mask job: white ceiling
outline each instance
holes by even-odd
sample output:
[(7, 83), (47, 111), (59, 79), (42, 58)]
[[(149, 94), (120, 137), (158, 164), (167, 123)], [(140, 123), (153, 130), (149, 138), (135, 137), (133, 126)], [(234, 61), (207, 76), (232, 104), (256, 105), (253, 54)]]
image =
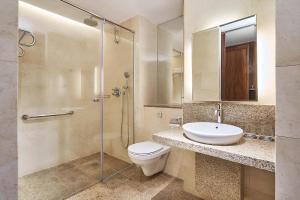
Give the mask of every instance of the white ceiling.
[(150, 21), (155, 24), (159, 24), (182, 15), (183, 13), (183, 0), (70, 0), (68, 1), (81, 6), (82, 7), (97, 14), (115, 22), (120, 23), (132, 17), (139, 15), (146, 17)]

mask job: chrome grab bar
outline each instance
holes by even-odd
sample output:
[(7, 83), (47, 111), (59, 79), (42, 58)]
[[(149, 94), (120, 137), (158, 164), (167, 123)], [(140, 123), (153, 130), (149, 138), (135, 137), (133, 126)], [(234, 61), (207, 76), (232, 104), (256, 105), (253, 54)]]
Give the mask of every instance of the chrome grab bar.
[(28, 120), (32, 119), (45, 118), (59, 116), (69, 115), (73, 115), (74, 113), (74, 111), (68, 111), (70, 112), (62, 113), (55, 114), (39, 115), (32, 116), (26, 115), (22, 115), (22, 120)]

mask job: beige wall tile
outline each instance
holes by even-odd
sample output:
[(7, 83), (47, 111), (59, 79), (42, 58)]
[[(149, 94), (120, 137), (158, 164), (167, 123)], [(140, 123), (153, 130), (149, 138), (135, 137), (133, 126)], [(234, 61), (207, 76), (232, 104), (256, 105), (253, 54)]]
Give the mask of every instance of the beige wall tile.
[[(17, 63), (15, 62), (2, 61), (0, 60), (0, 97), (1, 101), (0, 108), (1, 114), (0, 119), (4, 120), (16, 118), (17, 100)], [(0, 130), (1, 135), (5, 133), (10, 129), (5, 130), (1, 129)], [(7, 126), (7, 123), (3, 124), (3, 125)]]
[(17, 200), (17, 165), (17, 160), (10, 162), (3, 166), (0, 166), (0, 199), (3, 200)]
[(17, 16), (18, 12), (17, 8), (18, 2), (17, 0), (3, 0), (1, 1), (0, 14), (0, 60), (12, 61), (16, 61), (17, 53), (16, 51), (17, 47)]
[(300, 65), (296, 66), (282, 67), (277, 67), (277, 105), (276, 110), (277, 108), (276, 119), (276, 136), (282, 136), (289, 137), (300, 138), (300, 134), (299, 130), (300, 126), (300, 114), (299, 110), (300, 106), (300, 78), (299, 80), (300, 74)]
[(276, 2), (277, 12), (276, 17), (277, 15), (276, 22), (277, 22), (276, 29), (276, 43), (277, 47), (276, 58), (276, 66), (299, 65), (300, 63), (300, 36), (299, 38), (300, 30), (300, 10), (299, 12), (300, 4), (300, 0), (277, 0)]
[(167, 108), (151, 107), (145, 107), (144, 110), (144, 119), (145, 121), (144, 128), (143, 132), (136, 135), (137, 141), (149, 140), (152, 136), (152, 134), (169, 129), (169, 122), (171, 118), (175, 118), (183, 116), (182, 115), (182, 109)]
[(143, 96), (143, 102), (139, 102), (143, 104), (143, 105), (153, 103), (153, 99), (157, 99), (157, 40), (157, 29), (156, 25), (147, 20), (146, 18), (139, 16), (139, 29), (138, 36), (139, 40), (135, 42), (137, 42), (139, 46), (137, 47), (139, 52), (139, 62), (136, 67), (139, 68), (140, 73), (139, 75), (140, 81), (136, 85), (140, 84), (141, 89), (142, 89), (141, 93), (136, 93)]
[(2, 0), (0, 8), (0, 101), (1, 99), (0, 108), (0, 184), (0, 200), (13, 200), (17, 199), (17, 121), (17, 55), (16, 51), (17, 37), (17, 22), (18, 0)]
[[(0, 167), (7, 164), (8, 163), (17, 160), (17, 128), (16, 115), (12, 115), (8, 117), (7, 115), (4, 115), (0, 117)], [(12, 113), (16, 114), (16, 110)]]
[[(135, 64), (134, 75), (135, 73), (134, 81), (135, 85), (134, 90), (135, 93), (134, 98), (134, 118), (135, 122), (134, 125), (135, 133), (137, 140), (135, 141), (139, 141), (139, 138), (144, 138), (144, 122), (145, 124), (144, 115), (144, 105), (146, 104), (153, 103), (153, 99), (157, 100), (157, 77), (155, 72), (157, 71), (157, 27), (145, 18), (141, 16), (136, 16), (122, 23), (125, 26), (135, 31), (135, 61), (134, 59)], [(151, 76), (147, 75), (151, 74)]]
[(274, 200), (275, 196), (275, 173), (250, 167), (245, 166), (244, 169), (244, 198), (247, 200)]
[[(19, 114), (30, 114), (57, 113), (74, 110), (74, 115), (57, 118), (46, 119), (28, 122), (19, 119), (19, 176), (23, 176), (37, 171), (64, 163), (74, 159), (87, 156), (100, 151), (100, 112), (100, 104), (92, 101), (93, 97), (98, 97), (100, 80), (99, 76), (101, 51), (100, 30), (82, 24), (48, 12), (44, 12), (37, 8), (23, 2), (19, 8), (19, 20), (20, 26), (33, 32), (36, 37), (37, 43), (33, 48), (26, 48), (25, 55), (19, 59), (20, 68), (19, 97)], [(121, 88), (125, 85), (124, 71), (129, 72), (129, 112), (130, 116), (129, 123), (132, 124), (133, 96), (133, 70), (132, 47), (132, 34), (126, 31), (120, 30), (120, 43), (115, 44), (113, 32), (114, 28), (111, 24), (106, 24), (104, 38), (104, 55), (105, 59), (104, 66), (105, 75), (104, 82), (104, 95), (110, 95), (113, 87)], [(121, 113), (122, 97), (105, 98), (104, 107), (104, 151), (120, 159), (129, 161), (127, 151), (120, 143)], [(124, 142), (127, 134), (127, 116), (125, 112), (124, 117)], [(132, 125), (130, 125), (130, 142), (132, 142)], [(125, 107), (127, 99), (124, 95)]]
[[(94, 73), (99, 72), (100, 62), (100, 43), (99, 30), (68, 20), (58, 15), (52, 15), (23, 2), (19, 6), (19, 23), (21, 27), (32, 32), (36, 37), (36, 46), (29, 48), (25, 48), (25, 53), (23, 57), (19, 58), (19, 80), (18, 107), (19, 117), (23, 114), (36, 114), (59, 113), (71, 110), (75, 111), (75, 115), (28, 122), (18, 118), (18, 140), (19, 176), (23, 176), (37, 171), (64, 163), (77, 158), (87, 156), (100, 151), (99, 135), (100, 123), (99, 104), (91, 101), (98, 93), (98, 88), (94, 85), (98, 85), (98, 76)], [(114, 43), (112, 38), (107, 33), (104, 38), (109, 40), (109, 44)], [(117, 61), (125, 63), (121, 55)], [(119, 77), (123, 76), (122, 71), (118, 72)], [(112, 88), (104, 88), (110, 92)], [(105, 129), (106, 133), (112, 131)], [(115, 64), (110, 67), (114, 68)]]
[(193, 34), (193, 57), (192, 61), (193, 69), (192, 67), (193, 95), (193, 101), (220, 101), (220, 83), (219, 79), (220, 75), (220, 59), (216, 59), (220, 57), (220, 46), (221, 42), (220, 31), (219, 26), (205, 31), (201, 31)]
[[(195, 189), (195, 152), (189, 151), (183, 149), (177, 148), (172, 147), (171, 152), (169, 155), (164, 173), (166, 173), (172, 176), (177, 177), (184, 180), (184, 190), (191, 193), (195, 195), (199, 195)], [(151, 107), (144, 107), (145, 122), (144, 131), (138, 135), (136, 135), (137, 138), (137, 142), (145, 140), (151, 140), (152, 134), (169, 129), (169, 122), (171, 118), (176, 118), (182, 115), (182, 109), (167, 108)], [(160, 118), (159, 115), (161, 112), (162, 116)]]
[(276, 137), (276, 149), (277, 147), (276, 156), (276, 200), (294, 200), (299, 199), (300, 193), (300, 189), (299, 191), (300, 185), (300, 158), (299, 154), (300, 150), (300, 139), (287, 138), (283, 137)]
[(277, 75), (276, 79), (277, 83), (277, 109), (276, 132), (277, 137), (276, 142), (276, 200), (290, 200), (299, 199), (300, 193), (299, 189), (300, 185), (300, 162), (299, 155), (300, 149), (299, 116), (299, 109), (300, 105), (299, 101), (300, 95), (300, 83), (299, 79), (300, 73), (300, 20), (299, 22), (300, 14), (299, 9), (300, 5), (300, 1), (296, 0), (277, 0), (276, 21), (276, 45), (277, 50), (276, 55)]
[(183, 179), (184, 175), (184, 167), (182, 164), (184, 163), (186, 155), (187, 152), (179, 148), (173, 147), (172, 146), (167, 162), (164, 172), (172, 176), (177, 177)]

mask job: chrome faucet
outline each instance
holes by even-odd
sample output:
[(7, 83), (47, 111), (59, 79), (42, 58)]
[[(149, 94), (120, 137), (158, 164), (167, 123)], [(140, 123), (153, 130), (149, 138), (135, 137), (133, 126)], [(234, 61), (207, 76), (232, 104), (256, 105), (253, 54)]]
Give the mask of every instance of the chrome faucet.
[(169, 122), (169, 127), (173, 128), (182, 126), (182, 118), (183, 117), (179, 116), (176, 118), (171, 118)]
[(218, 103), (218, 107), (215, 111), (215, 115), (217, 116), (217, 121), (218, 123), (222, 123), (223, 112), (222, 109), (222, 103)]

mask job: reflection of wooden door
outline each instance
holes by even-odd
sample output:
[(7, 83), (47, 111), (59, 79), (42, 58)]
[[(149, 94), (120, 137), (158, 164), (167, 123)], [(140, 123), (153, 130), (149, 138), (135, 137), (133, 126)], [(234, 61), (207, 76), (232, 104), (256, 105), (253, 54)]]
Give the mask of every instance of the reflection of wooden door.
[(225, 58), (222, 69), (222, 100), (234, 100), (238, 101), (245, 100), (249, 100), (249, 72), (250, 64), (249, 60), (250, 52), (250, 43), (244, 43), (246, 44), (237, 45), (229, 47), (226, 47), (225, 52)]

